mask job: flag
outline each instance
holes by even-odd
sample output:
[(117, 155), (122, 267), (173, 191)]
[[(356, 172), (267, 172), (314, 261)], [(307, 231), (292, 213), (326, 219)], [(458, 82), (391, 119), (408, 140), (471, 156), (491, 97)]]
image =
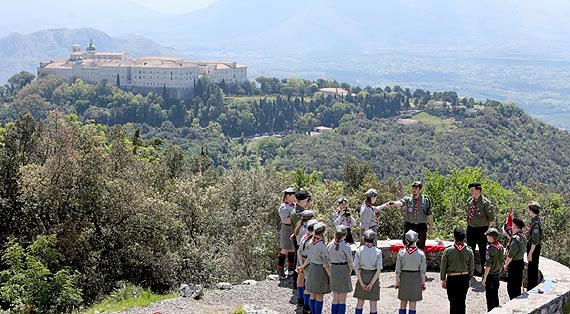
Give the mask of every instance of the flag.
[(509, 238), (512, 237), (513, 233), (512, 231), (513, 219), (513, 210), (511, 207), (511, 209), (507, 215), (505, 223), (503, 227), (503, 231), (507, 234)]

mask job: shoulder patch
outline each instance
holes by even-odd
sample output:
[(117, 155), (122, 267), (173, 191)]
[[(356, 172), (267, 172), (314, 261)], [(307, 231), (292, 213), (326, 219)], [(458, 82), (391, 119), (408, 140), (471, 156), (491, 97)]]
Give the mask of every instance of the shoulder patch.
[(534, 228), (533, 233), (539, 234), (537, 233), (539, 233), (539, 229), (538, 228)]

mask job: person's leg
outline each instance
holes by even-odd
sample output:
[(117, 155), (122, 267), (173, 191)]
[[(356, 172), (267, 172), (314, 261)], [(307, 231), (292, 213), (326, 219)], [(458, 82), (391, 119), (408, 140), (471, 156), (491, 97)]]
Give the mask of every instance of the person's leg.
[(408, 301), (401, 300), (400, 302), (399, 313), (400, 314), (406, 314), (406, 310)]
[(363, 314), (363, 310), (364, 300), (362, 299), (357, 299), (357, 302), (355, 310), (355, 314)]
[(477, 236), (474, 228), (470, 226), (467, 226), (466, 237), (467, 245), (471, 248), (473, 252), (475, 252), (477, 240)]
[(377, 301), (370, 300), (370, 314), (377, 314)]
[(416, 230), (415, 230), (418, 234), (418, 238), (417, 247), (422, 250), (426, 249), (425, 248), (425, 244), (427, 237), (427, 224), (419, 224), (414, 226)]
[(278, 256), (277, 272), (279, 276), (284, 276), (284, 270), (285, 260), (287, 256), (287, 250), (282, 248), (279, 253)]
[(347, 228), (347, 235), (345, 239), (346, 242), (353, 245), (354, 241), (352, 233), (351, 228)]
[(322, 314), (323, 308), (323, 299), (324, 295), (322, 294), (315, 294), (315, 314)]
[(466, 312), (466, 298), (469, 287), (469, 283), (470, 279), (468, 275), (461, 275), (459, 276), (455, 276), (458, 277), (459, 284), (458, 313), (463, 314), (467, 313)]
[(487, 244), (488, 242), (485, 233), (488, 229), (489, 228), (483, 227), (478, 229), (478, 243), (480, 259), (481, 271), (483, 273), (485, 268), (486, 254)]
[(339, 293), (337, 292), (332, 292), (333, 298), (331, 306), (331, 314), (336, 314), (338, 313), (339, 297)]
[[(541, 245), (537, 245), (532, 255), (532, 261), (528, 263), (528, 268), (527, 279), (528, 277), (527, 291), (532, 289), (538, 285), (539, 281), (539, 271), (538, 269), (540, 253)], [(527, 250), (527, 254), (530, 250), (530, 245)]]
[(500, 306), (498, 293), (499, 292), (500, 280), (500, 275), (494, 275), (491, 277), (492, 293), (492, 302), (493, 308)]
[(310, 297), (309, 304), (311, 312), (311, 313), (315, 313), (315, 295), (314, 293), (310, 293)]
[(347, 292), (343, 292), (338, 294), (338, 314), (345, 314), (346, 312), (346, 304)]
[(488, 312), (492, 310), (494, 307), (493, 289), (492, 286), (493, 285), (491, 277), (493, 275), (488, 275), (486, 282), (485, 289), (485, 295), (486, 299), (487, 309)]
[(415, 301), (410, 301), (409, 304), (409, 308), (410, 310), (414, 310), (414, 311), (416, 310), (416, 306), (417, 302)]
[(405, 239), (405, 234), (412, 228), (412, 224), (408, 222), (405, 222), (404, 224), (404, 228), (402, 238), (403, 242)]

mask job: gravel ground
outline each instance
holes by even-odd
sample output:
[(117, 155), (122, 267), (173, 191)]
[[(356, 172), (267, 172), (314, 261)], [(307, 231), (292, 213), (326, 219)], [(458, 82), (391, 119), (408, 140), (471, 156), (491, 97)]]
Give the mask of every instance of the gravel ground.
[[(266, 280), (259, 282), (255, 286), (238, 285), (227, 291), (219, 290), (208, 290), (203, 299), (198, 301), (181, 298), (167, 300), (153, 304), (147, 307), (130, 310), (122, 313), (127, 314), (152, 314), (156, 313), (165, 314), (192, 313), (200, 314), (229, 313), (241, 306), (247, 304), (260, 306), (276, 313), (300, 313), (295, 305), (288, 302), (296, 299), (292, 293), (292, 289), (287, 287), (288, 282)], [(424, 300), (417, 303), (417, 313), (449, 313), (449, 304), (447, 297), (446, 290), (442, 289), (438, 273), (428, 273), (428, 278), (423, 296)], [(393, 272), (381, 273), (380, 279), (381, 289), (381, 298), (378, 304), (378, 313), (397, 313), (399, 302), (397, 298), (397, 290), (392, 287), (396, 278)], [(467, 314), (486, 313), (485, 291), (480, 283), (481, 277), (475, 277), (467, 296)], [(508, 297), (506, 289), (506, 282), (501, 282), (499, 293), (500, 303), (508, 302)], [(350, 293), (347, 302), (347, 313), (353, 313), (356, 301)], [(324, 313), (330, 313), (330, 306), (332, 298), (332, 294), (327, 294), (325, 298)], [(368, 304), (365, 303), (364, 314), (369, 312)], [(356, 282), (356, 277), (352, 276), (354, 288)]]

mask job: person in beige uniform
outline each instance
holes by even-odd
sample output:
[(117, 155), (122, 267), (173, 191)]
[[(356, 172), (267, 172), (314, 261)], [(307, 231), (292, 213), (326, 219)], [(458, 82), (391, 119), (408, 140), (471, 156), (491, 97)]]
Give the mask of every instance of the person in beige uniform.
[[(365, 194), (365, 200), (361, 207), (360, 213), (361, 225), (361, 231), (360, 235), (361, 239), (361, 243), (363, 243), (363, 235), (366, 230), (371, 230), (377, 233), (378, 227), (378, 221), (376, 216), (383, 208), (379, 206), (374, 206), (377, 200), (378, 194), (377, 190), (373, 189), (369, 189)], [(376, 245), (376, 236), (374, 239), (374, 245)]]
[(508, 270), (507, 289), (510, 300), (521, 295), (521, 291), (523, 280), (524, 262), (524, 258), (527, 240), (522, 233), (525, 226), (524, 222), (519, 218), (513, 218), (513, 232), (514, 234), (508, 246), (508, 252), (504, 267)]
[(358, 299), (355, 311), (355, 314), (362, 314), (365, 300), (369, 300), (370, 304), (370, 314), (377, 314), (377, 302), (380, 298), (380, 293), (379, 276), (383, 266), (382, 255), (382, 251), (375, 246), (376, 233), (372, 230), (365, 230), (363, 237), (365, 243), (356, 250), (354, 261), (354, 267), (358, 280), (354, 293), (354, 297)]
[(321, 222), (314, 225), (314, 236), (308, 247), (308, 255), (303, 266), (306, 264), (310, 264), (310, 270), (307, 277), (306, 283), (306, 287), (310, 292), (310, 297), (309, 304), (312, 314), (322, 314), (324, 294), (327, 294), (331, 292), (329, 283), (330, 269), (328, 260), (327, 247), (324, 241), (326, 234), (326, 225)]
[(283, 199), (278, 211), (281, 220), (280, 239), (280, 252), (278, 256), (277, 273), (282, 280), (286, 277), (284, 267), (286, 257), (288, 260), (288, 264), (294, 264), (294, 258), (295, 246), (291, 237), (294, 232), (292, 221), (292, 216), (295, 210), (295, 200), (296, 202), (295, 194), (296, 190), (293, 188), (288, 188), (283, 191)]
[(334, 240), (329, 243), (327, 248), (330, 271), (330, 287), (333, 294), (333, 297), (331, 309), (331, 314), (346, 314), (346, 299), (348, 292), (352, 291), (351, 275), (353, 267), (353, 263), (352, 252), (349, 246), (345, 240), (348, 230), (343, 224), (336, 227)]
[(465, 235), (464, 229), (459, 227), (454, 229), (454, 245), (447, 247), (442, 256), (440, 274), (443, 289), (447, 289), (447, 293), (450, 304), (450, 313), (457, 314), (465, 314), (466, 310), (466, 306), (465, 302), (467, 293), (474, 270), (474, 258), (473, 251), (464, 243)]
[[(297, 242), (297, 251), (299, 251), (300, 245), (305, 235), (308, 231), (308, 223), (314, 216), (313, 211), (309, 210), (304, 210), (301, 214), (301, 220), (299, 220), (295, 228), (295, 238)], [(299, 306), (304, 306), (304, 273), (295, 272), (297, 273), (296, 279), (294, 275), (294, 280), (296, 280), (297, 304)], [(299, 266), (301, 262), (297, 253), (296, 260), (296, 266)]]
[(307, 314), (311, 313), (310, 306), (310, 291), (306, 287), (306, 281), (308, 277), (309, 269), (310, 264), (306, 263), (305, 262), (308, 256), (308, 246), (312, 239), (314, 235), (314, 225), (319, 222), (315, 219), (310, 219), (307, 224), (307, 231), (303, 235), (299, 244), (299, 248), (297, 254), (298, 266), (296, 272), (299, 274), (298, 279), (302, 277), (304, 289), (303, 302), (303, 313)]
[(416, 302), (422, 300), (422, 292), (425, 288), (426, 274), (426, 270), (427, 266), (425, 254), (422, 250), (418, 250), (416, 243), (419, 238), (418, 233), (410, 229), (405, 235), (405, 247), (398, 252), (396, 264), (396, 282), (394, 286), (398, 291), (398, 297), (401, 301), (400, 305), (399, 314), (406, 314), (406, 309), (409, 301), (409, 314), (416, 314)]

